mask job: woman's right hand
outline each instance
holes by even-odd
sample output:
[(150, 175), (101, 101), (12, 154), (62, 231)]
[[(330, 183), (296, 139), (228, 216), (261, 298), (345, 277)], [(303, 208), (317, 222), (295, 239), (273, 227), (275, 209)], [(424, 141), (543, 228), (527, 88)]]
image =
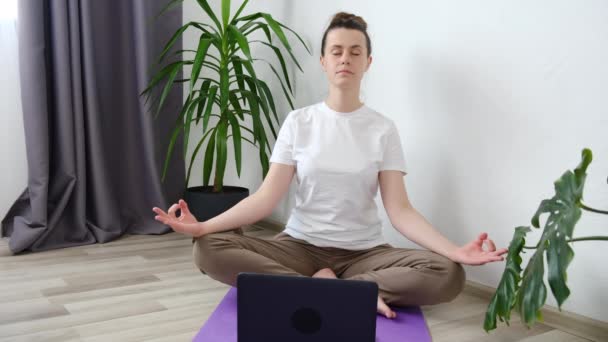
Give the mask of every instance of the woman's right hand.
[[(189, 211), (187, 204), (184, 200), (180, 199), (177, 204), (173, 204), (166, 213), (161, 208), (154, 207), (153, 210), (157, 215), (155, 219), (171, 227), (174, 231), (195, 237), (203, 236), (203, 227), (202, 223), (197, 221), (196, 217)], [(175, 213), (179, 208), (180, 212), (180, 216), (178, 218)]]

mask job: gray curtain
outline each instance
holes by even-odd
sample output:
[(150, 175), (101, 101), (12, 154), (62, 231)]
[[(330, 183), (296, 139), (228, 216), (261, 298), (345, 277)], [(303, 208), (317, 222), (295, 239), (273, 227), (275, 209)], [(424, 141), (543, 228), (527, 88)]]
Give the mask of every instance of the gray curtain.
[[(171, 230), (154, 220), (153, 206), (164, 207), (180, 198), (184, 189), (184, 162), (182, 153), (174, 153), (165, 182), (161, 183), (160, 174), (172, 128), (182, 101), (181, 89), (174, 88), (156, 121), (140, 96), (151, 74), (151, 66), (170, 37), (182, 25), (182, 8), (174, 8), (155, 21), (153, 17), (160, 12), (168, 0), (19, 0), (18, 24), (21, 86), (28, 168), (28, 183), (26, 189), (9, 210), (2, 222), (2, 236), (10, 236), (9, 246), (12, 252), (37, 251), (111, 241), (126, 233), (137, 234), (162, 234)], [(174, 49), (182, 48), (179, 42)], [(183, 146), (176, 146), (178, 152)]]

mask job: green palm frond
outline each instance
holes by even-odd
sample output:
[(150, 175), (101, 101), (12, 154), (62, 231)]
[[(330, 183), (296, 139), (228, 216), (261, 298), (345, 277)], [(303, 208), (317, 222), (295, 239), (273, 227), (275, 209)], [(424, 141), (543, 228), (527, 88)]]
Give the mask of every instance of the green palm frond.
[[(259, 158), (264, 178), (268, 170), (270, 148), (267, 129), (276, 140), (279, 122), (274, 95), (266, 80), (260, 79), (256, 71), (257, 61), (267, 65), (279, 81), (282, 94), (293, 110), (293, 85), (288, 72), (287, 61), (284, 57), (285, 51), (298, 69), (302, 70), (285, 32), (292, 33), (310, 54), (310, 49), (296, 32), (266, 13), (242, 14), (249, 2), (245, 0), (231, 17), (231, 0), (222, 0), (219, 13), (214, 11), (207, 0), (194, 0), (211, 23), (190, 21), (179, 28), (166, 43), (154, 65), (160, 70), (155, 73), (141, 95), (154, 100), (153, 105), (156, 116), (161, 111), (172, 88), (188, 82), (186, 98), (177, 116), (163, 168), (162, 179), (164, 180), (172, 152), (179, 135), (183, 134), (185, 154), (192, 129), (201, 129), (202, 137), (196, 144), (189, 161), (186, 184), (190, 181), (192, 166), (197, 160), (198, 153), (204, 150), (202, 184), (209, 185), (213, 168), (215, 173), (213, 179), (214, 191), (221, 192), (229, 152), (227, 148), (228, 140), (232, 140), (237, 175), (242, 175), (242, 139), (259, 148)], [(167, 57), (184, 32), (190, 29), (198, 31), (198, 43), (195, 50), (187, 49), (177, 51), (172, 54), (182, 60), (166, 62)], [(252, 44), (258, 44), (269, 49), (276, 58), (278, 65), (252, 55)], [(184, 0), (170, 0), (159, 15), (182, 2)], [(260, 32), (267, 41), (249, 39), (255, 32)], [(189, 73), (184, 73), (187, 78), (178, 78), (179, 72), (190, 67)], [(218, 118), (212, 127), (211, 117)], [(252, 139), (243, 136), (243, 132), (250, 134)], [(246, 120), (251, 122), (251, 127), (247, 127)]]

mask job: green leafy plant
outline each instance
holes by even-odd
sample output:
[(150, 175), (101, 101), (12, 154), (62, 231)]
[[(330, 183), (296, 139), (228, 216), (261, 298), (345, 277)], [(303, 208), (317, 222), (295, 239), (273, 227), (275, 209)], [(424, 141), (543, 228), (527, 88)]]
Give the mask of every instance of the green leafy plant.
[[(608, 240), (608, 236), (597, 236), (573, 238), (573, 231), (584, 210), (607, 215), (608, 212), (587, 207), (582, 201), (587, 168), (592, 160), (592, 152), (585, 148), (582, 152), (582, 161), (573, 171), (567, 170), (555, 183), (555, 195), (550, 199), (543, 200), (531, 221), (533, 227), (540, 229), (540, 215), (548, 214), (540, 240), (535, 246), (527, 247), (525, 243), (526, 234), (532, 230), (527, 226), (517, 227), (508, 249), (505, 269), (495, 293), (490, 302), (485, 317), (484, 328), (487, 332), (496, 328), (496, 317), (509, 324), (511, 310), (516, 309), (525, 325), (530, 328), (536, 320), (542, 320), (541, 309), (546, 300), (547, 290), (544, 280), (544, 259), (546, 254), (548, 271), (548, 282), (560, 308), (571, 292), (566, 283), (567, 277), (566, 270), (574, 255), (570, 244), (577, 241), (594, 240)], [(536, 249), (521, 275), (522, 254), (524, 249)]]
[[(292, 61), (302, 71), (284, 31), (291, 31), (310, 54), (309, 49), (298, 34), (266, 13), (262, 12), (240, 16), (249, 1), (245, 0), (231, 18), (231, 0), (221, 0), (221, 15), (216, 15), (207, 0), (196, 0), (199, 6), (212, 23), (189, 22), (179, 28), (167, 43), (158, 59), (157, 64), (161, 65), (180, 36), (189, 28), (200, 32), (197, 50), (180, 50), (174, 53), (181, 59), (166, 64), (152, 78), (142, 95), (153, 98), (157, 116), (173, 86), (189, 82), (187, 96), (177, 117), (164, 164), (162, 176), (164, 180), (174, 146), (179, 134), (183, 133), (184, 148), (183, 152), (186, 157), (190, 132), (202, 122), (202, 136), (193, 150), (187, 172), (186, 184), (189, 184), (192, 167), (201, 148), (207, 140), (203, 163), (203, 185), (208, 187), (214, 160), (215, 168), (213, 191), (221, 193), (228, 155), (227, 144), (231, 137), (233, 141), (236, 170), (239, 178), (241, 171), (242, 140), (259, 148), (259, 158), (265, 177), (269, 167), (267, 151), (271, 153), (264, 121), (276, 139), (277, 134), (275, 126), (279, 121), (273, 96), (267, 83), (257, 76), (254, 62), (261, 62), (268, 65), (279, 81), (284, 95), (293, 110), (293, 90), (283, 52), (287, 51)], [(251, 44), (258, 44), (272, 50), (280, 65), (280, 69), (267, 60), (252, 57)], [(161, 10), (161, 14), (184, 1), (172, 0)], [(249, 37), (256, 32), (263, 33), (264, 40), (254, 40)], [(178, 73), (183, 70), (190, 78), (178, 79)], [(209, 121), (211, 117), (217, 117), (217, 123), (211, 127)], [(252, 128), (244, 124), (246, 117), (250, 117)], [(273, 33), (283, 50), (273, 42)], [(163, 84), (162, 91), (152, 91)]]

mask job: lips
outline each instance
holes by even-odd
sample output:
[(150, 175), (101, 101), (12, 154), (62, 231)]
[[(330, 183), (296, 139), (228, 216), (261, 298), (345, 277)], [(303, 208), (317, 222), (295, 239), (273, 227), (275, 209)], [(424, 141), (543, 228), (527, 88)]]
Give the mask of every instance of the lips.
[(338, 74), (353, 74), (351, 71), (347, 70), (341, 70), (336, 73)]

